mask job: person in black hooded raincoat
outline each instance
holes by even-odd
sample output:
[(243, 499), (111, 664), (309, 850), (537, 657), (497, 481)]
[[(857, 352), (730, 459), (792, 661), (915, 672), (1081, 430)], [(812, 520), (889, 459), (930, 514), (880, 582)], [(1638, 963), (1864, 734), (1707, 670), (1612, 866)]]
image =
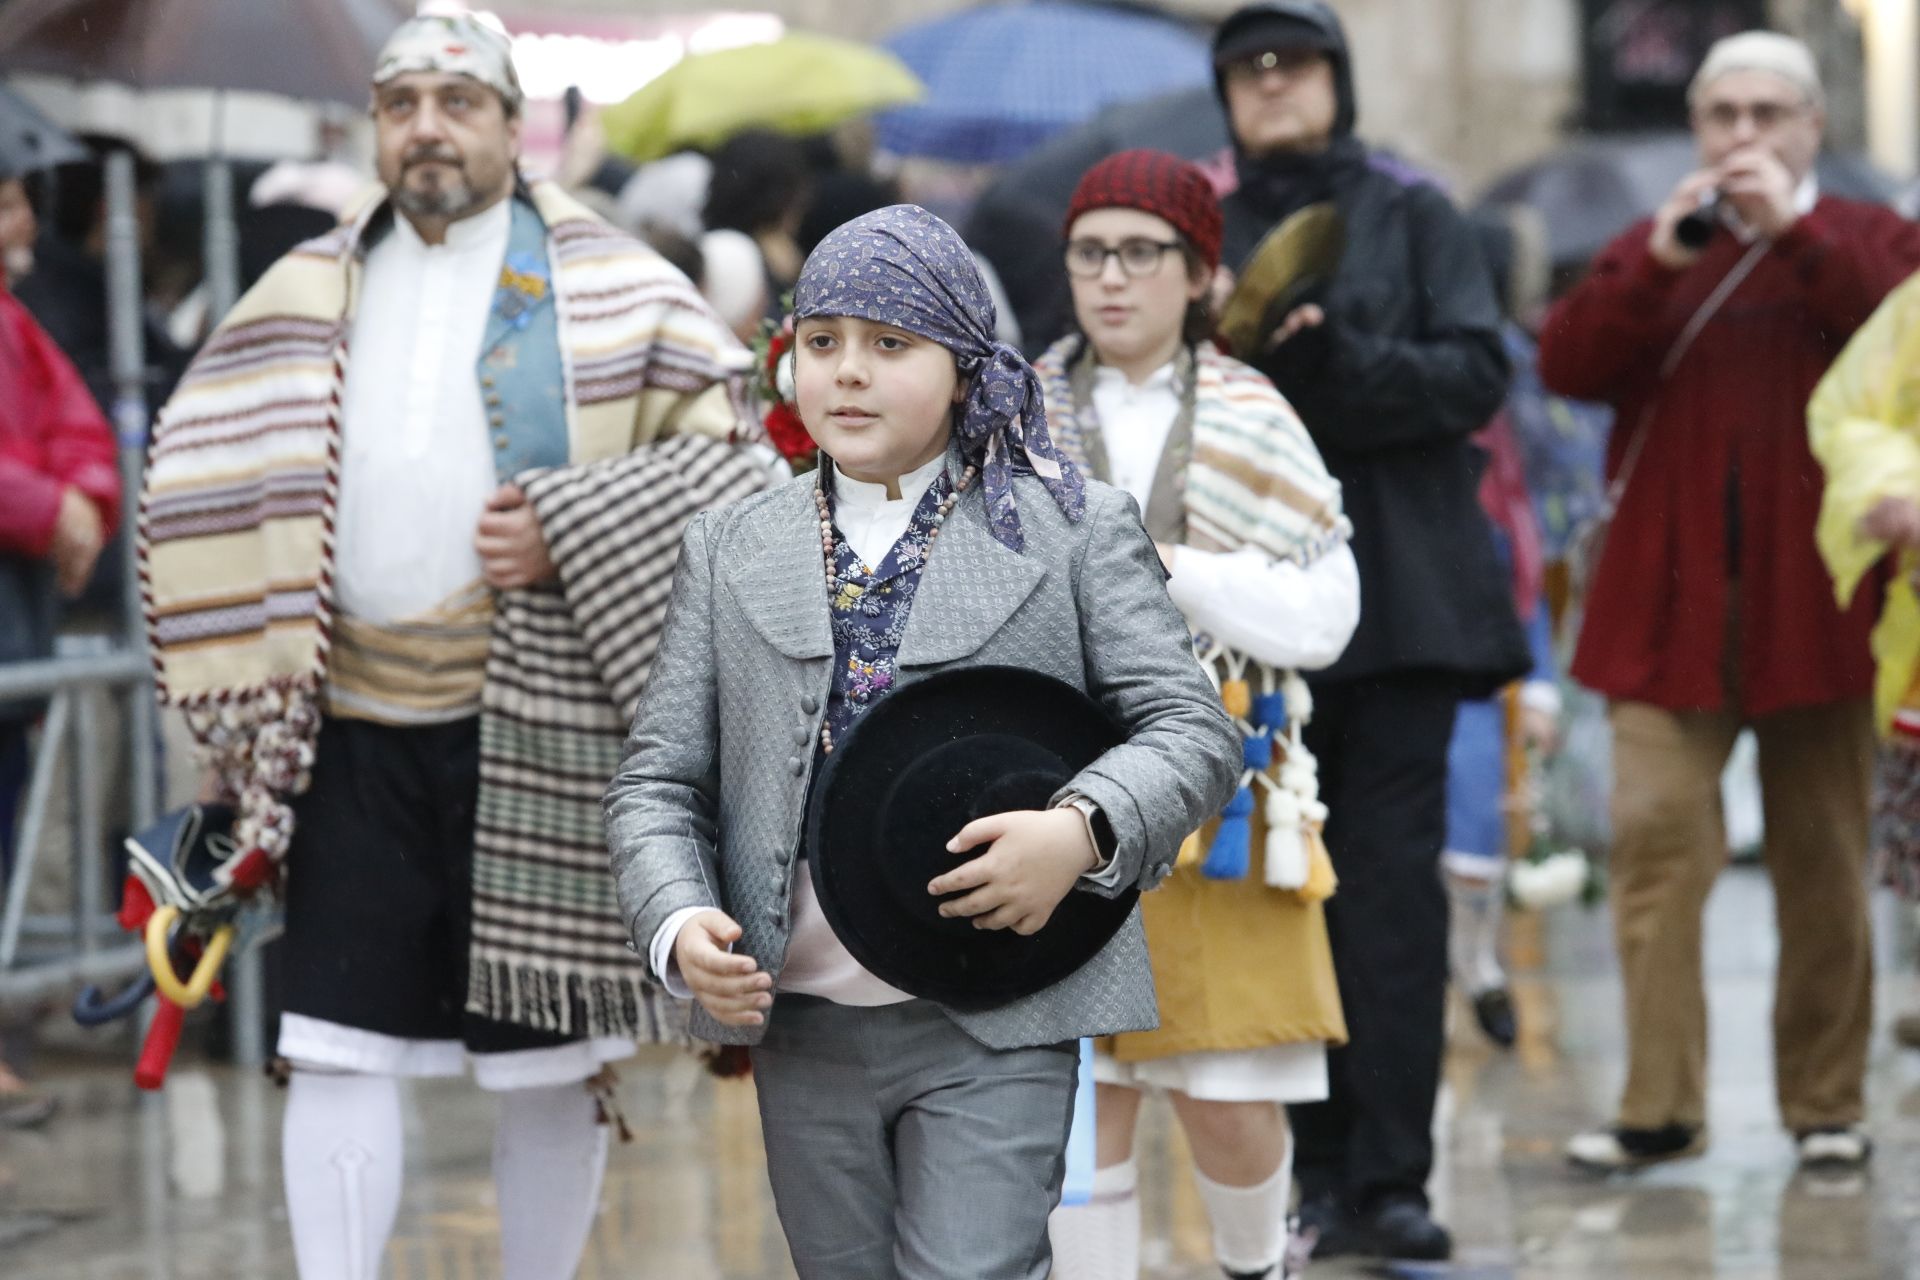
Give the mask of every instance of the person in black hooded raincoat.
[(1528, 652), (1476, 493), (1481, 456), (1469, 438), (1501, 405), (1509, 377), (1491, 275), (1469, 225), (1438, 187), (1364, 146), (1354, 134), (1355, 100), (1347, 39), (1335, 12), (1319, 0), (1244, 5), (1221, 22), (1214, 44), (1217, 83), (1233, 131), (1239, 188), (1225, 199), (1225, 262), (1239, 271), (1269, 231), (1303, 206), (1330, 201), (1342, 216), (1346, 249), (1322, 287), (1280, 318), (1252, 360), (1295, 406), (1343, 491), (1361, 576), (1361, 623), (1344, 656), (1312, 681), (1317, 707), (1306, 741), (1321, 763), (1321, 795), (1331, 811), (1325, 834), (1342, 887), (1327, 913), (1351, 1044), (1330, 1054), (1330, 1099), (1292, 1109), (1303, 1229), (1319, 1236), (1316, 1252), (1435, 1259), (1451, 1254), (1451, 1237), (1432, 1217), (1424, 1188), (1432, 1166), (1431, 1124), (1442, 1059), (1448, 912), (1438, 866), (1445, 832), (1447, 748), (1458, 701), (1483, 696), (1528, 670)]

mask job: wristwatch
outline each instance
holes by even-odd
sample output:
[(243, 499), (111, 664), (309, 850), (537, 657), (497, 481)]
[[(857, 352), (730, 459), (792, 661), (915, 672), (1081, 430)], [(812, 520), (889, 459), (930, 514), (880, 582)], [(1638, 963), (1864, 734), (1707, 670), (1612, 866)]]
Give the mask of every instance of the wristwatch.
[(1099, 863), (1086, 874), (1098, 874), (1109, 866), (1117, 850), (1117, 838), (1106, 815), (1096, 803), (1084, 795), (1071, 793), (1062, 799), (1058, 807), (1070, 807), (1078, 811), (1086, 822), (1088, 834), (1096, 852)]

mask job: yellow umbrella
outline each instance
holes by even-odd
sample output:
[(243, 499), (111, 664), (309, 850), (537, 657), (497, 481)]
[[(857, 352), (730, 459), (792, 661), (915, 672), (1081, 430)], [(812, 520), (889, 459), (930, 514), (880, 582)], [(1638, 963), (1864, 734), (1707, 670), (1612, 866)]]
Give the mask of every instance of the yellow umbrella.
[(609, 150), (641, 163), (689, 146), (710, 146), (745, 128), (766, 127), (797, 134), (823, 131), (855, 116), (920, 100), (927, 91), (919, 79), (891, 53), (861, 43), (796, 32), (770, 42), (686, 57), (624, 101), (605, 110), (600, 119)]

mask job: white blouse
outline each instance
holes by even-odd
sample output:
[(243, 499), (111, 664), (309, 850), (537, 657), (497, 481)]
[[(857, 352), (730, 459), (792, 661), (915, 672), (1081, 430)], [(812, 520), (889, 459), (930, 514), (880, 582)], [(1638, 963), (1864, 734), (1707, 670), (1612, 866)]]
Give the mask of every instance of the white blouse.
[[(1193, 630), (1264, 663), (1285, 669), (1314, 670), (1328, 666), (1338, 658), (1358, 626), (1360, 607), (1359, 574), (1351, 549), (1344, 544), (1305, 567), (1273, 558), (1252, 547), (1222, 553), (1181, 546), (1172, 549), (1168, 591)], [(1164, 448), (1181, 404), (1171, 362), (1134, 385), (1117, 368), (1097, 367), (1091, 395), (1108, 458), (1112, 483), (1130, 493), (1145, 511)]]

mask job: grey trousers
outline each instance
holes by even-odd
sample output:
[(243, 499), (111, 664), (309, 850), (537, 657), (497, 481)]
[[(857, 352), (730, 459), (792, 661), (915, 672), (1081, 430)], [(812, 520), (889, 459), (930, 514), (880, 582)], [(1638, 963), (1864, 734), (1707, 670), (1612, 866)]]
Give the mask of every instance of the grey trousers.
[(1006, 1051), (990, 1049), (973, 1040), (929, 1001), (860, 1009), (802, 996), (778, 996), (764, 1042), (751, 1052), (770, 1177), (778, 1213), (800, 1280), (1046, 1280), (1052, 1264), (1046, 1222), (1060, 1195), (1076, 1080), (1077, 1050), (1073, 1043)]

